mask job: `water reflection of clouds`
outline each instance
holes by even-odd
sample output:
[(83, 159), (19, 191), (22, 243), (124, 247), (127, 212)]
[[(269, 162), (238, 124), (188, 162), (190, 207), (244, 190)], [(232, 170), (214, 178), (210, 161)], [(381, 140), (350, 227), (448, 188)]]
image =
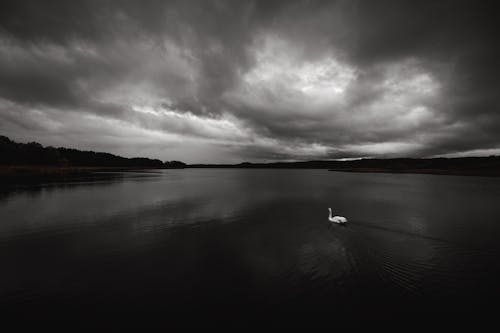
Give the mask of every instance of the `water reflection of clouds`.
[[(479, 229), (498, 215), (498, 205), (492, 204), (498, 193), (485, 186), (483, 180), (440, 177), (433, 178), (411, 175), (347, 174), (316, 170), (167, 170), (152, 178), (125, 178), (115, 181), (75, 185), (43, 187), (33, 192), (19, 191), (0, 203), (0, 234), (3, 243), (17, 249), (20, 258), (27, 252), (23, 245), (31, 245), (31, 250), (45, 247), (59, 240), (52, 248), (54, 252), (65, 257), (69, 266), (83, 258), (114, 263), (135, 280), (144, 281), (148, 291), (152, 280), (158, 288), (167, 292), (181, 288), (188, 293), (193, 287), (213, 289), (213, 285), (264, 298), (271, 301), (302, 297), (324, 297), (332, 306), (339, 299), (331, 296), (344, 292), (348, 300), (354, 293), (365, 302), (364, 291), (384, 297), (386, 292), (410, 294), (420, 297), (442, 290), (450, 291), (449, 285), (465, 286), (463, 271), (480, 281), (485, 277), (484, 255), (478, 251), (474, 252), (459, 244), (460, 237), (469, 237), (471, 225), (450, 219), (461, 215), (470, 209), (478, 210), (486, 205), (484, 218), (473, 226)], [(327, 221), (328, 206), (350, 218), (346, 228), (330, 225)], [(66, 272), (66, 267), (54, 264), (52, 255), (40, 258), (57, 271)], [(125, 276), (108, 269), (113, 284)], [(97, 285), (102, 278), (100, 265), (96, 274)], [(24, 233), (37, 233), (31, 237), (8, 238), (12, 236), (24, 236)], [(44, 232), (52, 237), (40, 237), (39, 231)], [(401, 304), (402, 298), (396, 297), (394, 304)], [(471, 202), (475, 207), (467, 208), (466, 202)], [(488, 230), (494, 230), (496, 224), (491, 223)], [(122, 267), (124, 261), (131, 266)], [(487, 237), (498, 235), (492, 232)]]
[(141, 188), (143, 184), (154, 180), (158, 175), (153, 173), (139, 172), (106, 173), (102, 172), (64, 182), (43, 182), (19, 184), (11, 184), (6, 188), (4, 200), (0, 201), (0, 215), (1, 219), (0, 230), (3, 236), (14, 235), (18, 233), (32, 232), (45, 229), (53, 229), (64, 230), (68, 228), (94, 223), (97, 217), (108, 217), (114, 215), (125, 207), (129, 207), (142, 202), (138, 192), (133, 189)]

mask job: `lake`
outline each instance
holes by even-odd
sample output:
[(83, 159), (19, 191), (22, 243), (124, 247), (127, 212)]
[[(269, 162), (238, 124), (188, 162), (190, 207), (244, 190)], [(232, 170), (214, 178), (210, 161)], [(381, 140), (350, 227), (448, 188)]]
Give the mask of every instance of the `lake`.
[[(208, 313), (217, 313), (223, 317), (226, 311), (300, 313), (322, 311), (352, 313), (475, 311), (487, 310), (499, 295), (497, 280), (500, 264), (500, 178), (395, 174), (345, 173), (322, 170), (222, 169), (183, 169), (100, 174), (94, 178), (59, 183), (2, 185), (0, 196), (0, 308), (15, 313), (44, 316), (115, 315), (130, 314), (144, 316)], [(330, 224), (327, 207), (350, 220), (346, 226)]]

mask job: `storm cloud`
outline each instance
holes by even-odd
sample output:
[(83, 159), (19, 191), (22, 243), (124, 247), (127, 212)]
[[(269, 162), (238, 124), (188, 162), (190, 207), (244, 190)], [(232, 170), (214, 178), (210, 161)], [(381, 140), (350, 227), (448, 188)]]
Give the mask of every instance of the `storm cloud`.
[(127, 156), (141, 156), (200, 163), (408, 156), (414, 157), (500, 154), (500, 81), (499, 77), (500, 47), (497, 38), (499, 13), (490, 2), (456, 1), (85, 1), (7, 1), (0, 4), (0, 133), (22, 142), (35, 140), (43, 144), (106, 151)]

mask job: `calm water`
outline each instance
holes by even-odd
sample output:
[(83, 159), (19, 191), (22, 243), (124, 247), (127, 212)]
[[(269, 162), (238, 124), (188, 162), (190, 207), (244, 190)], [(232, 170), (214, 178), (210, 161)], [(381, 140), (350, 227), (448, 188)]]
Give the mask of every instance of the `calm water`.
[[(348, 311), (478, 311), (489, 309), (500, 293), (497, 281), (500, 264), (500, 179), (475, 177), (341, 173), (316, 170), (187, 169), (121, 173), (84, 181), (19, 186), (3, 185), (0, 194), (0, 308), (47, 315), (56, 310), (73, 314), (91, 311), (99, 313), (179, 313), (216, 312), (220, 309), (268, 311), (314, 311), (323, 309)], [(347, 226), (331, 225), (327, 219), (329, 206), (338, 214), (350, 218)]]

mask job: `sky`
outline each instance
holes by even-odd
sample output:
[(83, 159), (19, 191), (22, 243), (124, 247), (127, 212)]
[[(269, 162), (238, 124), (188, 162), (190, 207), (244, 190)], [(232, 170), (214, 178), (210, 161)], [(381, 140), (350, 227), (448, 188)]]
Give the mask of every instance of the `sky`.
[(35, 141), (48, 145), (109, 152), (129, 157), (140, 156), (194, 163), (224, 163), (337, 159), (367, 157), (389, 158), (394, 157), (473, 156), (500, 155), (500, 45), (498, 38), (500, 15), (493, 2), (481, 1), (192, 1), (160, 1), (54, 0), (50, 1), (2, 0), (0, 4), (0, 134), (21, 142)]

